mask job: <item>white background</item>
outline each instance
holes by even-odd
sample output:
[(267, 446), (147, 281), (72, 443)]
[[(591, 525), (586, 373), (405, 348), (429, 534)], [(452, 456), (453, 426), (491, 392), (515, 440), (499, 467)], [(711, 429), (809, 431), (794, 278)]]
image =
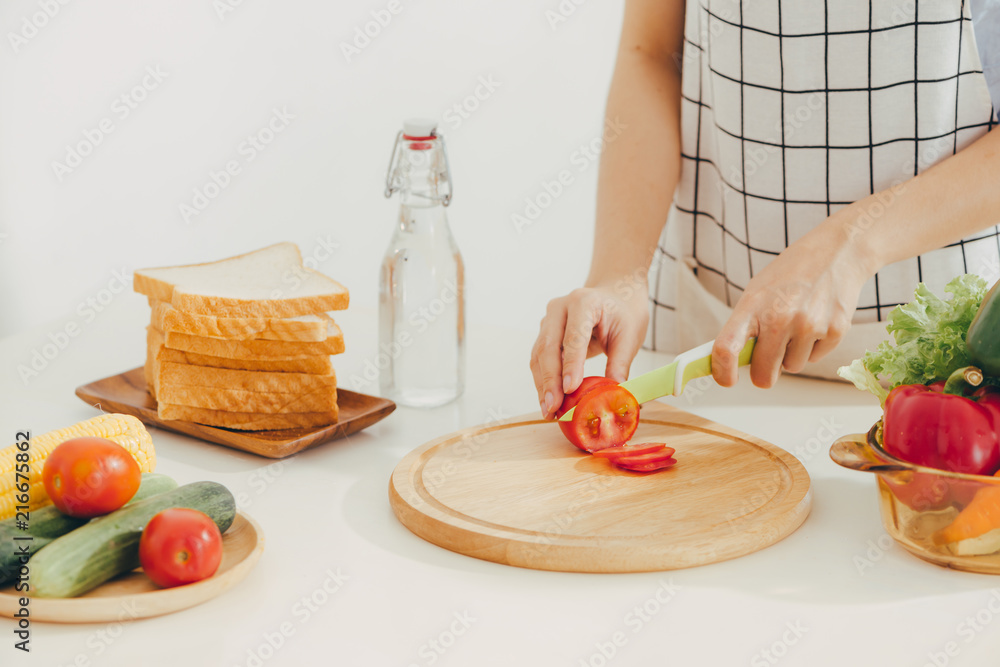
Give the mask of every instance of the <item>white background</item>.
[[(399, 204), (383, 199), (384, 174), (393, 140), (404, 118), (417, 115), (437, 117), (448, 140), (456, 194), (448, 216), (466, 262), (469, 317), (524, 328), (535, 328), (548, 299), (583, 283), (590, 257), (597, 162), (570, 161), (580, 145), (600, 135), (604, 105), (621, 21), (622, 1), (584, 3), (553, 30), (545, 13), (559, 3), (522, 0), (490, 3), (449, 0), (399, 0), (401, 10), (350, 62), (340, 48), (389, 1), (247, 0), (222, 15), (209, 0), (68, 2), (50, 19), (41, 14), (41, 1), (14, 0), (0, 4), (0, 92), (0, 336), (71, 313), (112, 284), (114, 270), (215, 260), (287, 239), (299, 243), (305, 257), (325, 258), (319, 238), (338, 244), (338, 250), (318, 267), (350, 288), (354, 306), (375, 305), (378, 269)], [(511, 220), (561, 169), (571, 169), (575, 180), (530, 226), (518, 232)], [(186, 224), (179, 210), (231, 159), (240, 161), (241, 173)], [(276, 107), (296, 117), (251, 163), (238, 151), (241, 143), (266, 125)], [(54, 167), (107, 117), (115, 126), (70, 174), (56, 175)], [(147, 67), (159, 68), (165, 76), (130, 110), (117, 100), (142, 84)], [(444, 112), (468, 98), (469, 118)], [(481, 76), (499, 83), (491, 94), (478, 83)], [(10, 34), (35, 36), (13, 45)], [(25, 29), (24, 18), (43, 26)]]

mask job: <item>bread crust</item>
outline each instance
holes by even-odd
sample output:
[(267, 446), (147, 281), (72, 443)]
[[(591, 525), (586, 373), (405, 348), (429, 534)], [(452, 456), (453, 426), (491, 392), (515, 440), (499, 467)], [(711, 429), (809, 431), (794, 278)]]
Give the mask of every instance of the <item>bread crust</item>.
[(160, 331), (189, 334), (199, 336), (235, 340), (261, 339), (306, 342), (317, 342), (325, 340), (328, 336), (328, 326), (334, 320), (324, 313), (316, 313), (317, 319), (308, 321), (286, 318), (249, 317), (245, 318), (211, 316), (181, 311), (166, 302), (150, 299), (151, 313), (151, 324)]
[(214, 368), (168, 362), (159, 362), (153, 367), (157, 370), (156, 381), (180, 385), (239, 389), (258, 392), (278, 392), (291, 393), (306, 392), (326, 387), (336, 387), (336, 377), (334, 373), (319, 375), (300, 373), (255, 371)]
[[(288, 242), (275, 244), (258, 250), (211, 262), (135, 270), (133, 276), (133, 290), (154, 299), (172, 304), (177, 309), (189, 313), (220, 317), (257, 318), (285, 318), (330, 311), (346, 309), (349, 305), (349, 293), (346, 287), (322, 273), (304, 266), (300, 251), (296, 245)], [(197, 267), (220, 266), (225, 270), (226, 264), (260, 253), (265, 253), (278, 249), (293, 250), (298, 260), (291, 265), (274, 266), (272, 296), (266, 299), (226, 296), (195, 293), (167, 279), (154, 276), (151, 272), (172, 269), (188, 269)], [(328, 291), (323, 294), (287, 296), (306, 280), (319, 281), (327, 285)]]
[(253, 412), (273, 414), (291, 412), (321, 412), (334, 410), (337, 405), (337, 392), (335, 387), (322, 387), (311, 391), (295, 393), (275, 392), (260, 392), (237, 389), (225, 389), (214, 387), (194, 387), (161, 382), (155, 382), (156, 399), (165, 403), (236, 412)]
[(329, 354), (305, 356), (293, 359), (237, 359), (207, 355), (166, 348), (163, 343), (163, 335), (156, 328), (148, 327), (147, 338), (147, 358), (162, 362), (170, 362), (217, 368), (258, 371), (307, 373), (312, 374), (328, 374), (334, 371)]
[(339, 411), (336, 407), (332, 410), (324, 412), (287, 413), (275, 414), (233, 412), (162, 403), (158, 407), (159, 418), (166, 420), (181, 420), (230, 429), (249, 431), (272, 430), (281, 430), (299, 428), (312, 428), (334, 424), (338, 421)]
[(263, 340), (231, 340), (205, 337), (173, 332), (162, 332), (165, 346), (172, 349), (211, 356), (241, 359), (293, 359), (324, 354), (329, 355), (342, 353), (345, 347), (342, 333), (337, 325), (332, 325), (336, 334), (320, 342), (306, 342)]

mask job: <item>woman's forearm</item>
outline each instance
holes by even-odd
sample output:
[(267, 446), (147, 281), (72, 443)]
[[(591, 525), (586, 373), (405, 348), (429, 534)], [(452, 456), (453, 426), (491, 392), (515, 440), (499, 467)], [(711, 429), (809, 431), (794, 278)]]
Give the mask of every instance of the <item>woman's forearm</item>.
[[(872, 274), (888, 264), (920, 255), (950, 244), (995, 224), (1000, 220), (1000, 188), (997, 183), (1000, 170), (1000, 132), (993, 131), (985, 135), (961, 151), (916, 176), (857, 202), (829, 218), (824, 225), (832, 225), (845, 242), (853, 246), (867, 273)], [(967, 267), (970, 272), (982, 271), (976, 267)]]
[[(749, 335), (758, 337), (750, 373), (756, 385), (766, 387), (773, 385), (782, 367), (795, 373), (804, 369), (807, 360), (816, 361), (838, 345), (850, 324), (863, 284), (886, 265), (920, 255), (955, 242), (996, 223), (1000, 209), (1000, 188), (996, 187), (994, 174), (1000, 165), (1000, 132), (992, 132), (926, 171), (839, 210), (786, 249), (750, 281), (733, 314), (715, 340), (712, 363), (714, 378), (725, 387), (736, 383), (737, 355)], [(985, 267), (969, 266), (968, 271), (981, 274)]]
[(680, 174), (680, 77), (673, 54), (650, 52), (638, 45), (622, 43), (608, 99), (606, 114), (606, 139), (600, 162), (594, 247), (588, 286), (606, 284), (648, 269)]
[[(683, 48), (684, 0), (626, 0), (621, 40), (606, 112), (608, 126), (600, 164), (594, 252), (586, 287), (550, 301), (539, 328), (530, 363), (543, 415), (550, 418), (563, 400), (564, 394), (576, 390), (583, 378), (585, 358), (603, 351), (608, 356), (604, 375), (620, 382), (627, 379), (631, 364), (645, 336), (648, 321), (646, 276), (680, 173), (680, 77), (675, 62)], [(623, 278), (629, 282), (628, 289), (619, 289)]]

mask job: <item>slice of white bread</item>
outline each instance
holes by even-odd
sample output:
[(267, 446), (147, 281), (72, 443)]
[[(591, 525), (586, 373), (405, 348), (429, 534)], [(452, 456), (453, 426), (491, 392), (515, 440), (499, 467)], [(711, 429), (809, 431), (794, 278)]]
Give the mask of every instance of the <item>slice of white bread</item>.
[(262, 392), (212, 387), (203, 387), (179, 385), (163, 382), (155, 382), (155, 396), (158, 402), (234, 412), (278, 413), (295, 412), (326, 412), (334, 410), (337, 406), (337, 392), (335, 387), (323, 387), (306, 392)]
[(134, 290), (157, 300), (169, 303), (181, 311), (220, 317), (269, 318), (286, 318), (348, 308), (349, 292), (344, 286), (319, 272), (305, 267), (298, 247), (293, 243), (284, 242), (234, 257), (208, 263), (135, 270), (133, 281)]
[(207, 355), (171, 349), (164, 346), (163, 334), (153, 327), (147, 327), (147, 359), (152, 358), (159, 361), (229, 369), (277, 372), (306, 373), (323, 375), (332, 373), (333, 367), (329, 355), (324, 354), (299, 357), (292, 359), (237, 359)]
[(158, 415), (161, 420), (182, 420), (230, 429), (251, 431), (266, 430), (281, 430), (295, 428), (310, 428), (337, 423), (339, 412), (336, 406), (332, 410), (324, 412), (300, 412), (273, 414), (250, 412), (234, 412), (172, 404), (161, 402), (158, 406)]
[(232, 340), (213, 338), (173, 332), (162, 332), (165, 346), (172, 349), (211, 356), (241, 359), (293, 359), (324, 354), (328, 355), (341, 353), (345, 350), (343, 336), (337, 324), (332, 324), (334, 335), (320, 342), (305, 342), (266, 340)]
[(336, 387), (336, 374), (320, 375), (297, 373), (255, 371), (223, 369), (168, 362), (154, 362), (155, 382), (187, 386), (212, 387), (260, 392), (304, 393), (327, 387)]
[(322, 341), (334, 334), (331, 326), (334, 321), (325, 313), (298, 316), (293, 318), (250, 318), (220, 317), (187, 312), (176, 309), (169, 303), (150, 298), (151, 314), (151, 324), (160, 331), (182, 333), (201, 336), (237, 340), (258, 339), (300, 341)]

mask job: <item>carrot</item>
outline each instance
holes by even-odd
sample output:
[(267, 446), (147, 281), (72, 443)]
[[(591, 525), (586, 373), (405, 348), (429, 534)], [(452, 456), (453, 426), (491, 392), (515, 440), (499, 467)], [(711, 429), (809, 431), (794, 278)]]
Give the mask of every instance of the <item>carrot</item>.
[[(977, 537), (996, 529), (1000, 528), (1000, 486), (989, 486), (981, 489), (977, 492), (969, 503), (949, 525), (937, 532), (934, 536), (934, 542), (939, 545)], [(994, 475), (1000, 478), (1000, 470)]]

